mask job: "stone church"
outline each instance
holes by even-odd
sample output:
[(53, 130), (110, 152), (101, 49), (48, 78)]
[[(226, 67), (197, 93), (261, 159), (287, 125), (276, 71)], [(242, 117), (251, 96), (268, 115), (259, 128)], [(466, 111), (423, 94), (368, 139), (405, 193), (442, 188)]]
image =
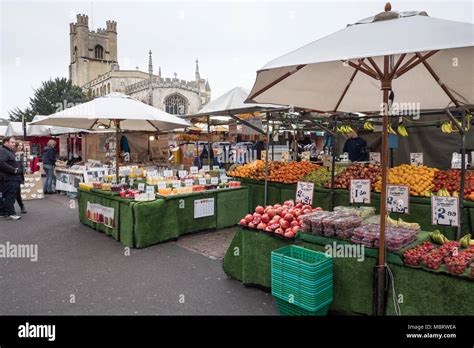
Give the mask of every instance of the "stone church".
[(198, 112), (202, 107), (210, 101), (211, 91), (208, 81), (200, 76), (198, 61), (196, 58), (195, 80), (189, 81), (178, 79), (176, 72), (172, 78), (162, 76), (160, 67), (157, 75), (153, 74), (152, 51), (149, 52), (149, 63), (148, 72), (136, 70), (120, 70), (118, 61), (117, 46), (117, 22), (107, 20), (105, 29), (89, 30), (88, 23), (88, 16), (79, 14), (76, 23), (70, 23), (70, 53), (69, 76), (73, 84), (81, 87), (85, 93), (90, 93), (94, 96), (101, 96), (113, 92), (119, 92), (124, 93), (171, 114), (181, 115)]

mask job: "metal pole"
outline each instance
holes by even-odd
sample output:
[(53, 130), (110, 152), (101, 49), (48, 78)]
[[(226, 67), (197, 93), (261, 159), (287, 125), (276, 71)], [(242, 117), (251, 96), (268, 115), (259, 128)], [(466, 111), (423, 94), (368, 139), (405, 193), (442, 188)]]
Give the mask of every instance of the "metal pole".
[(26, 126), (26, 122), (25, 115), (22, 115), (22, 119), (23, 135), (23, 142), (27, 141), (26, 140), (27, 134)]
[(116, 138), (115, 140), (116, 158), (116, 174), (117, 184), (119, 181), (119, 168), (120, 148), (120, 144), (119, 140), (120, 130), (120, 122), (119, 120), (115, 120), (115, 126), (116, 130), (115, 134)]
[(207, 121), (208, 139), (208, 164), (210, 169), (212, 169), (211, 164), (211, 153), (212, 149), (211, 145), (212, 139), (212, 135), (210, 131), (210, 116), (207, 116)]
[(266, 143), (265, 150), (266, 148), (265, 155), (265, 184), (264, 201), (264, 205), (267, 206), (268, 190), (268, 177), (269, 165), (268, 161), (269, 149), (269, 115), (270, 114), (266, 113), (267, 124), (266, 135)]
[(273, 119), (272, 125), (273, 123), (272, 130), (272, 161), (274, 161), (274, 146), (275, 144), (274, 140), (275, 132), (275, 120)]
[(391, 79), (389, 73), (389, 56), (384, 56), (384, 71), (383, 78), (381, 82), (381, 88), (383, 92), (383, 122), (382, 141), (381, 156), (382, 178), (382, 183), (380, 203), (380, 234), (379, 243), (378, 262), (374, 270), (374, 315), (382, 316), (386, 314), (387, 284), (387, 272), (385, 260), (385, 232), (387, 216), (386, 206), (387, 204), (387, 179), (389, 159), (388, 148), (388, 125), (389, 121), (388, 111), (389, 93), (391, 89)]
[(466, 119), (466, 112), (462, 110), (461, 118), (462, 116), (461, 124), (462, 128), (461, 137), (461, 157), (462, 155), (461, 164), (461, 181), (459, 197), (459, 225), (457, 228), (456, 236), (456, 240), (460, 240), (462, 229), (462, 216), (464, 205), (464, 199), (465, 177), (465, 155), (466, 151), (465, 146), (465, 139)]
[(334, 138), (331, 154), (332, 158), (331, 169), (331, 182), (330, 201), (330, 210), (332, 211), (334, 207), (335, 195), (334, 187), (335, 169), (336, 154), (337, 140), (337, 114), (334, 119), (335, 120), (334, 125), (334, 131), (333, 140)]

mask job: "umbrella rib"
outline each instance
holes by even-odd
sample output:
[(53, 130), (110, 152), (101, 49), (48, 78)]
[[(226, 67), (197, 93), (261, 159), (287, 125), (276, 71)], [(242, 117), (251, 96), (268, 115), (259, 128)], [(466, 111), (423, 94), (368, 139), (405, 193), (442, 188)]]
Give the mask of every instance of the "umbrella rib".
[(378, 78), (378, 76), (374, 73), (363, 68), (364, 67), (359, 66), (354, 63), (350, 61), (348, 61), (348, 64), (355, 69), (360, 71), (373, 78), (377, 80)]
[(397, 71), (395, 72), (394, 77), (398, 78), (407, 72), (415, 67), (419, 64), (424, 62), (433, 55), (439, 51), (437, 50), (433, 50), (423, 56), (419, 53), (417, 52), (414, 57), (418, 58), (418, 59), (409, 65), (407, 67), (408, 62), (401, 68)]
[(147, 120), (148, 123), (158, 131), (160, 131), (160, 129), (159, 129), (152, 123), (150, 122), (152, 121)]
[(390, 74), (390, 78), (393, 78), (396, 72), (400, 65), (403, 61), (406, 56), (406, 54), (402, 54), (398, 59), (394, 67), (393, 68), (392, 72)]
[[(459, 103), (449, 90), (445, 84), (444, 84), (436, 73), (426, 60), (425, 59), (421, 61), (425, 67), (436, 81), (438, 84), (448, 96), (451, 100), (456, 106), (457, 107), (459, 107)], [(419, 59), (420, 61), (422, 58), (421, 54), (417, 52), (416, 55)]]
[(305, 64), (301, 64), (303, 65), (298, 65), (294, 70), (286, 73), (277, 79), (270, 83), (268, 85), (257, 91), (255, 93), (248, 97), (248, 100), (252, 100), (264, 92), (277, 84), (283, 80), (297, 72), (301, 69), (307, 65)]
[(384, 76), (382, 72), (375, 62), (372, 57), (369, 57), (367, 58), (373, 67), (376, 71), (378, 75), (380, 78), (381, 80), (383, 76)]
[[(380, 74), (376, 73), (378, 72), (376, 71), (366, 63), (364, 62), (363, 61), (362, 66), (366, 68), (366, 70), (371, 72), (375, 75), (378, 75), (380, 78)], [(360, 62), (360, 59), (359, 60)]]
[[(334, 109), (336, 112), (346, 94), (354, 79), (359, 70), (357, 69), (355, 69), (346, 86), (337, 103)], [(360, 59), (362, 60), (359, 60), (359, 66), (364, 63), (363, 62), (364, 59)]]

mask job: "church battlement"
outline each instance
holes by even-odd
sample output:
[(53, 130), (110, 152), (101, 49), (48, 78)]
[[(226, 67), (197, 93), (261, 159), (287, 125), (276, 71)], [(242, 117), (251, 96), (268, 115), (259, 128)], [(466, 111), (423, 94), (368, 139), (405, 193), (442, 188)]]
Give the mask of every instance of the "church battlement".
[(77, 19), (77, 23), (76, 26), (84, 26), (88, 28), (88, 16), (84, 14), (77, 14), (76, 19)]
[(117, 22), (115, 21), (110, 20), (106, 21), (106, 31), (117, 32)]

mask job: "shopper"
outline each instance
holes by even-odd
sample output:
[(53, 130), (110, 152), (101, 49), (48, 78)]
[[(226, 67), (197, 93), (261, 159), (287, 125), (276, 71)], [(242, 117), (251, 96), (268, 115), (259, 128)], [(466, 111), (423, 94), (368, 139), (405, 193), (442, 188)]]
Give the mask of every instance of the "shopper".
[(46, 147), (43, 149), (42, 158), (43, 168), (46, 175), (46, 179), (44, 183), (43, 190), (44, 194), (53, 194), (55, 193), (52, 188), (53, 179), (54, 175), (54, 168), (56, 161), (56, 154), (55, 150), (56, 142), (55, 140), (49, 140)]
[[(21, 141), (17, 141), (16, 144), (16, 154), (15, 152), (17, 163), (18, 163), (19, 173), (20, 177), (21, 175), (21, 184), (24, 184), (25, 181), (24, 176), (25, 171), (24, 166), (24, 156), (25, 158), (23, 144)], [(27, 213), (21, 196), (21, 190), (20, 188), (17, 195), (16, 200), (20, 207), (21, 211), (21, 213)]]
[(343, 150), (343, 152), (348, 152), (349, 158), (352, 162), (361, 161), (368, 161), (367, 142), (363, 138), (359, 137), (356, 131), (352, 131), (348, 136), (348, 138), (345, 143)]
[(266, 135), (263, 135), (260, 140), (257, 141), (254, 146), (254, 150), (256, 151), (256, 159), (263, 160), (265, 159), (263, 158), (261, 158), (261, 154), (262, 150), (266, 150), (266, 144), (267, 140)]
[(0, 215), (11, 220), (18, 220), (22, 217), (16, 215), (14, 204), (20, 189), (21, 176), (14, 150), (15, 150), (15, 138), (6, 136), (3, 141), (3, 144), (0, 148)]

